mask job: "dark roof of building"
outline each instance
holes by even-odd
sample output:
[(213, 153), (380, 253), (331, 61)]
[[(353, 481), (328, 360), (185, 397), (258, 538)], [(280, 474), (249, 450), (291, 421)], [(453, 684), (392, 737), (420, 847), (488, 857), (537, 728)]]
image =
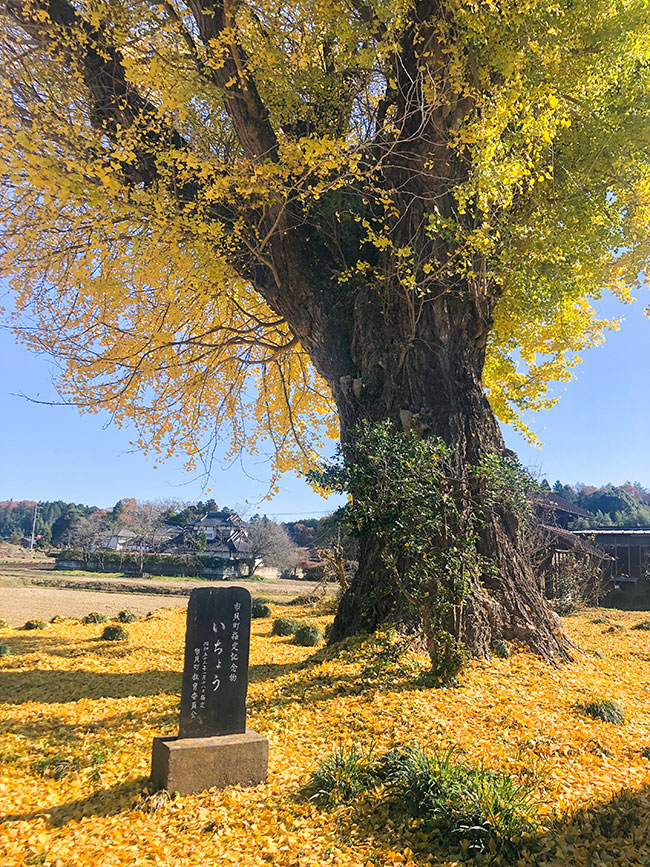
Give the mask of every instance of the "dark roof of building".
[(559, 543), (566, 546), (569, 550), (575, 550), (606, 560), (612, 559), (602, 548), (588, 538), (584, 538), (571, 531), (555, 526), (541, 524), (540, 526), (543, 532), (552, 537), (556, 545)]
[(193, 523), (194, 525), (209, 526), (235, 525), (240, 526), (244, 524), (238, 513), (222, 511), (216, 511), (214, 512), (209, 512), (201, 518)]
[(602, 537), (620, 535), (624, 536), (642, 538), (647, 539), (650, 535), (650, 527), (625, 528), (623, 527), (609, 527), (605, 528), (595, 528), (573, 531), (580, 536), (604, 536)]
[(573, 516), (590, 518), (594, 517), (592, 513), (580, 507), (563, 497), (553, 492), (541, 492), (536, 498), (536, 504), (543, 509), (566, 513)]

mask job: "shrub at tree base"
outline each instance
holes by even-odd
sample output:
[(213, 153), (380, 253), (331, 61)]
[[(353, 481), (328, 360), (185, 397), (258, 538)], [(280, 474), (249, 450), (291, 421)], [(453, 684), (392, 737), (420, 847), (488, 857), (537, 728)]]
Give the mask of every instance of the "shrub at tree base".
[(293, 618), (285, 617), (281, 617), (274, 620), (272, 628), (272, 634), (279, 636), (287, 636), (294, 635), (300, 626), (300, 621)]
[(46, 625), (44, 621), (39, 619), (31, 619), (26, 621), (22, 628), (26, 630), (45, 629)]
[(123, 610), (118, 613), (117, 618), (121, 623), (129, 623), (133, 622), (138, 619), (136, 614), (129, 610)]
[(486, 855), (515, 858), (524, 838), (538, 830), (537, 807), (533, 800), (531, 791), (510, 777), (467, 762), (452, 749), (428, 752), (416, 745), (393, 749), (374, 761), (370, 751), (354, 744), (336, 750), (333, 755), (325, 759), (313, 773), (310, 782), (315, 799), (328, 806), (355, 801), (363, 793), (376, 789), (377, 800), (387, 804), (407, 822), (418, 820), (422, 831), (430, 837), (454, 844), (464, 853), (474, 856)]
[(252, 602), (252, 618), (265, 618), (271, 616), (271, 609), (266, 600), (261, 598), (254, 598)]
[(322, 632), (319, 627), (313, 625), (303, 624), (296, 630), (294, 638), (294, 643), (303, 646), (316, 646), (322, 642), (323, 636)]
[(503, 640), (499, 640), (493, 644), (492, 649), (493, 655), (499, 658), (505, 659), (511, 657), (511, 651), (510, 646), (507, 642)]
[(107, 621), (107, 616), (102, 613), (98, 612), (90, 612), (89, 614), (83, 617), (82, 621), (84, 624), (103, 623)]
[(625, 721), (625, 713), (622, 707), (615, 701), (608, 699), (591, 702), (583, 706), (583, 712), (589, 716), (607, 722), (618, 725), (622, 725)]
[(102, 640), (117, 641), (128, 640), (129, 636), (128, 632), (120, 625), (109, 625), (104, 628), (101, 637)]

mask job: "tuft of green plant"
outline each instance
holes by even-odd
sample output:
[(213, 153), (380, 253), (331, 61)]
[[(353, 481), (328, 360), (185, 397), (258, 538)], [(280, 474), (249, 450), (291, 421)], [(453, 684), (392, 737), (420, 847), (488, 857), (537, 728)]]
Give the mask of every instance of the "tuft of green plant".
[(9, 624), (7, 620), (3, 618), (0, 618), (0, 629), (8, 628)]
[(101, 623), (105, 623), (108, 619), (106, 615), (99, 612), (93, 611), (88, 614), (82, 618), (82, 623), (87, 624)]
[(625, 721), (625, 713), (622, 707), (616, 701), (609, 699), (605, 699), (592, 702), (582, 706), (582, 709), (585, 714), (594, 718), (617, 725), (622, 725)]
[(267, 600), (260, 597), (252, 599), (252, 618), (263, 618), (270, 617), (272, 612)]
[(287, 636), (294, 635), (299, 627), (302, 625), (300, 621), (294, 618), (286, 617), (281, 617), (274, 620), (272, 628), (272, 634), (279, 636)]
[(34, 761), (31, 766), (32, 770), (41, 776), (47, 776), (52, 777), (56, 780), (62, 779), (70, 774), (79, 770), (79, 758), (72, 756), (67, 756), (60, 752), (50, 756), (44, 756)]
[(104, 629), (101, 636), (101, 640), (115, 641), (128, 640), (129, 636), (128, 632), (120, 625), (107, 625)]
[(1, 644), (0, 642), (0, 657), (9, 655), (11, 654), (11, 650), (10, 646), (6, 642), (2, 642)]
[(641, 630), (650, 631), (650, 619), (646, 619), (635, 624), (632, 628), (636, 630)]
[(46, 623), (41, 619), (31, 619), (26, 621), (22, 628), (24, 630), (33, 630), (37, 629), (41, 630), (46, 628)]
[(493, 655), (499, 658), (504, 659), (511, 657), (511, 649), (509, 643), (504, 640), (498, 640), (493, 643), (492, 650)]
[(122, 623), (129, 623), (133, 622), (137, 620), (137, 615), (133, 612), (127, 609), (126, 609), (119, 612), (117, 616), (117, 620)]
[(316, 646), (322, 642), (323, 638), (323, 634), (318, 626), (307, 624), (302, 624), (296, 631), (294, 637), (294, 643), (303, 646), (309, 647)]
[(388, 796), (398, 810), (412, 819), (419, 819), (424, 832), (441, 840), (452, 840), (464, 851), (471, 855), (489, 854), (514, 859), (524, 838), (538, 830), (538, 811), (530, 790), (510, 777), (466, 762), (452, 749), (427, 752), (418, 745), (391, 750), (380, 761), (377, 772), (385, 783)]
[(62, 616), (57, 614), (53, 616), (50, 620), (51, 625), (52, 624), (59, 624), (64, 622), (65, 618)]
[(366, 748), (357, 741), (351, 744), (339, 746), (332, 755), (325, 758), (311, 775), (308, 787), (312, 799), (327, 806), (333, 806), (354, 801), (370, 788), (376, 780), (372, 746)]

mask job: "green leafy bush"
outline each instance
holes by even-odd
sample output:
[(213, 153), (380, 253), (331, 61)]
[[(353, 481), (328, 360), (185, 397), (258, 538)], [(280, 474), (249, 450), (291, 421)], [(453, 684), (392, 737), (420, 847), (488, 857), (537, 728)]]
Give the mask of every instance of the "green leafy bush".
[(122, 623), (129, 623), (133, 622), (137, 620), (137, 615), (133, 612), (127, 609), (126, 609), (119, 612), (117, 616), (118, 621)]
[(419, 818), (424, 832), (442, 840), (452, 840), (464, 850), (473, 855), (487, 853), (510, 857), (515, 855), (523, 838), (537, 830), (537, 810), (529, 790), (507, 775), (494, 772), (481, 766), (466, 763), (453, 749), (427, 752), (418, 746), (392, 750), (382, 758), (377, 771), (386, 784), (387, 795), (397, 808), (411, 818)]
[(2, 642), (1, 644), (0, 642), (0, 657), (10, 655), (11, 651), (10, 647), (6, 642)]
[(294, 643), (306, 647), (316, 646), (322, 642), (323, 638), (322, 631), (316, 625), (302, 624), (296, 631), (294, 637)]
[(511, 657), (511, 652), (510, 645), (504, 640), (497, 640), (492, 647), (492, 651), (493, 655), (499, 658), (505, 659)]
[(123, 640), (128, 640), (129, 636), (128, 632), (120, 625), (109, 625), (104, 628), (101, 637), (102, 640), (118, 641)]
[(641, 621), (633, 626), (632, 628), (636, 630), (641, 630), (650, 631), (650, 620), (646, 619), (646, 620)]
[(88, 614), (82, 618), (82, 623), (87, 624), (96, 624), (105, 623), (108, 619), (106, 615), (102, 613), (93, 611)]
[(594, 701), (587, 704), (582, 707), (583, 712), (589, 716), (607, 722), (618, 725), (622, 725), (625, 721), (625, 713), (622, 707), (616, 701), (608, 699)]
[(265, 618), (271, 616), (271, 609), (266, 600), (261, 598), (254, 598), (252, 602), (252, 618)]
[(43, 620), (39, 619), (31, 619), (26, 621), (22, 628), (22, 629), (27, 630), (33, 630), (37, 629), (41, 630), (45, 628), (46, 624)]
[(312, 799), (328, 806), (352, 802), (371, 787), (375, 779), (375, 767), (372, 754), (372, 747), (365, 748), (357, 742), (347, 746), (343, 745), (337, 748), (333, 754), (323, 760), (312, 774), (308, 786)]
[(301, 624), (298, 620), (288, 617), (281, 617), (274, 620), (272, 628), (272, 634), (279, 636), (287, 636), (294, 635)]

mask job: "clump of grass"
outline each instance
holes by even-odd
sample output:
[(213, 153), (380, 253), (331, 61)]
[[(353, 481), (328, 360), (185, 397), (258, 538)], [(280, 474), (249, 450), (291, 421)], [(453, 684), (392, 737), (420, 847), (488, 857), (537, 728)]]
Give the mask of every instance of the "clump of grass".
[(272, 628), (272, 634), (279, 636), (287, 636), (294, 635), (301, 624), (297, 619), (286, 617), (281, 617), (274, 620)]
[(0, 618), (0, 629), (8, 628), (9, 624), (7, 620), (3, 618)]
[(617, 725), (622, 725), (625, 721), (625, 713), (622, 707), (615, 701), (608, 698), (603, 700), (597, 700), (582, 706), (582, 709), (585, 714), (594, 718)]
[(127, 609), (126, 609), (119, 612), (117, 616), (118, 621), (122, 623), (129, 623), (133, 622), (137, 620), (137, 615), (133, 612)]
[(614, 624), (605, 630), (606, 633), (617, 633), (625, 631), (625, 627), (619, 624)]
[(50, 619), (50, 623), (53, 624), (58, 624), (62, 623), (66, 620), (63, 616), (56, 614)]
[(101, 637), (102, 640), (115, 641), (128, 640), (129, 636), (128, 632), (120, 625), (109, 625), (104, 628)]
[(312, 799), (327, 806), (333, 806), (354, 801), (372, 786), (376, 779), (372, 747), (366, 748), (357, 742), (348, 745), (340, 745), (334, 753), (323, 760), (312, 774), (308, 786)]
[(650, 760), (650, 747), (643, 747), (641, 751), (641, 756), (646, 759)]
[(70, 774), (79, 770), (79, 759), (59, 752), (50, 756), (44, 756), (34, 761), (31, 766), (32, 770), (41, 776), (47, 776), (52, 777), (56, 780), (62, 779)]
[(24, 630), (34, 630), (38, 629), (40, 630), (45, 629), (46, 623), (41, 619), (31, 619), (26, 621), (22, 628)]
[(322, 642), (323, 638), (322, 631), (316, 625), (302, 624), (296, 631), (294, 637), (294, 643), (303, 646), (311, 647), (316, 646)]
[(11, 654), (11, 650), (10, 646), (6, 642), (2, 642), (1, 644), (0, 642), (0, 657), (6, 656)]
[(498, 640), (493, 643), (492, 650), (493, 655), (499, 658), (504, 659), (511, 657), (511, 649), (509, 643), (504, 640)]
[(533, 800), (530, 790), (509, 776), (467, 763), (452, 749), (427, 752), (417, 745), (391, 751), (383, 757), (380, 769), (389, 797), (399, 810), (411, 818), (419, 818), (426, 833), (442, 841), (451, 840), (470, 855), (489, 853), (511, 858), (515, 856), (524, 837), (538, 830), (537, 807)]
[(631, 627), (636, 630), (641, 630), (650, 631), (650, 618), (645, 620), (641, 621)]
[(106, 615), (99, 612), (93, 611), (88, 614), (82, 618), (82, 623), (86, 624), (105, 623), (108, 619)]
[(265, 618), (271, 616), (271, 609), (266, 599), (259, 597), (252, 600), (252, 618)]

